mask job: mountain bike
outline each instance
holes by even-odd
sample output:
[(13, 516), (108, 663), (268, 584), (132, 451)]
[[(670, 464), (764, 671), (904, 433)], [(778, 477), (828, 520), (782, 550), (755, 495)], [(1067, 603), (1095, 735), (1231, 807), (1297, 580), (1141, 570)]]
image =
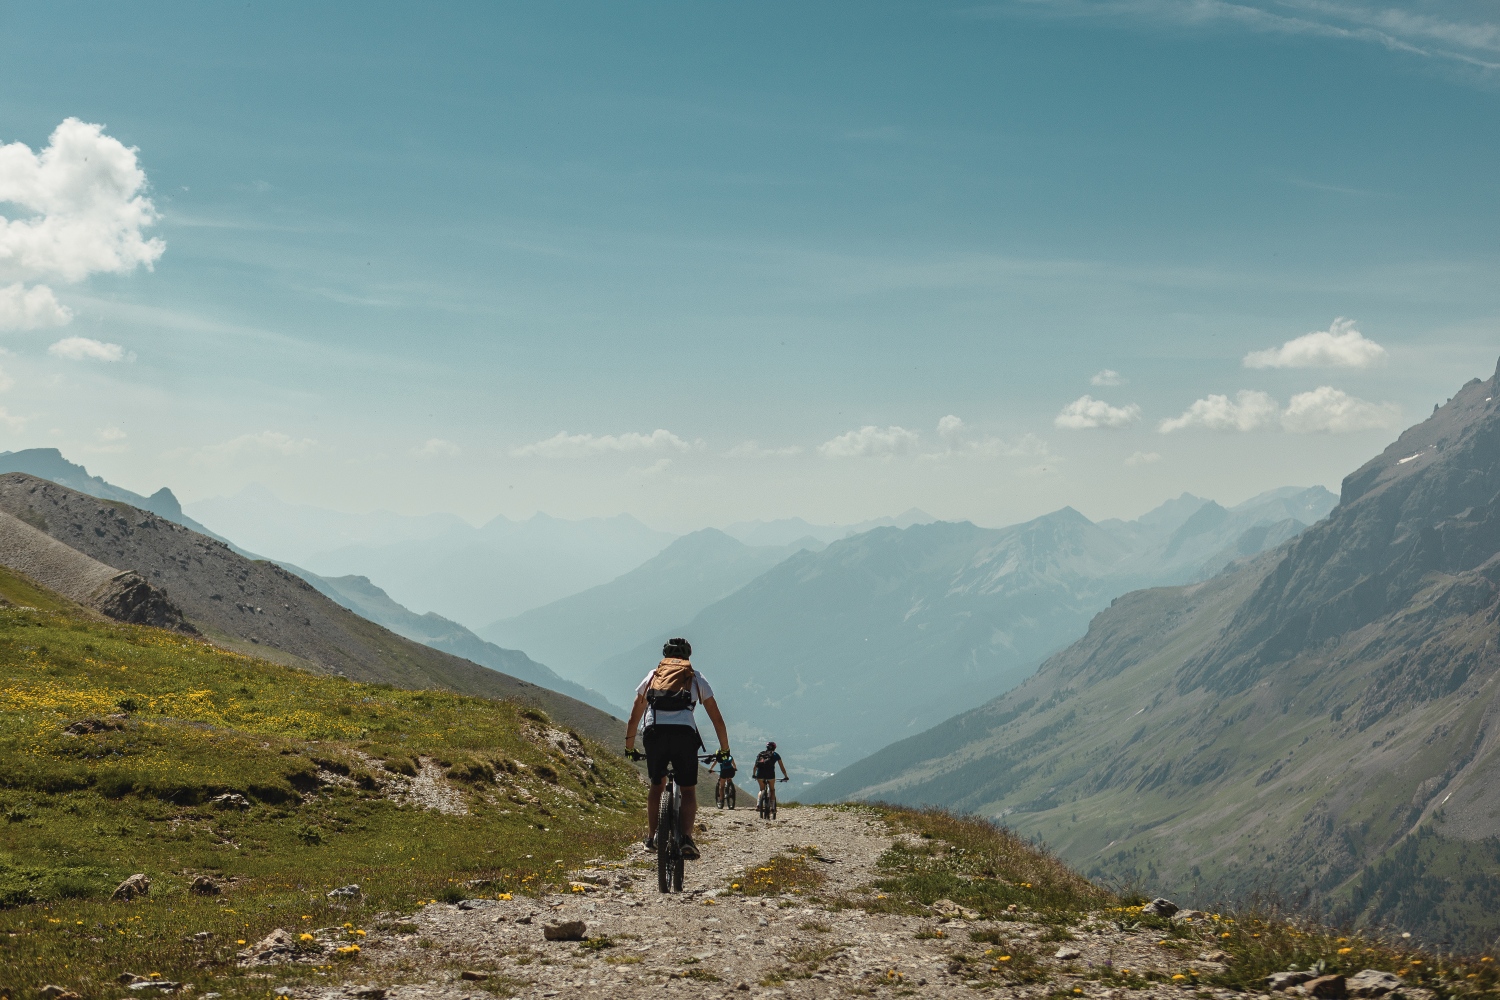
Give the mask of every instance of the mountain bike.
[(716, 805), (721, 809), (727, 808), (732, 810), (736, 808), (736, 787), (732, 778), (727, 781), (721, 790), (716, 783)]
[[(656, 832), (658, 886), (660, 893), (681, 892), (683, 888), (685, 861), (681, 849), (681, 789), (677, 782), (672, 763), (668, 761), (663, 791), (660, 802)], [(627, 751), (626, 756), (635, 761), (644, 760), (646, 756), (638, 751)], [(716, 754), (697, 758), (705, 764), (717, 759)]]
[[(777, 814), (777, 802), (771, 796), (769, 787), (761, 789), (757, 799), (757, 814), (764, 819), (775, 819)], [(786, 778), (773, 779), (773, 781), (786, 782)]]

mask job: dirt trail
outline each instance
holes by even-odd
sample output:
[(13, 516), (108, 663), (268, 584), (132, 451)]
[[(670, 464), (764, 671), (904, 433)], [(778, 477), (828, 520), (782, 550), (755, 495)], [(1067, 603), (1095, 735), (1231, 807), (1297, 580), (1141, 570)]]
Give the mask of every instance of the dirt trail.
[[(1064, 992), (1093, 997), (1126, 996), (1081, 978), (1085, 965), (1109, 959), (1119, 966), (1168, 971), (1171, 962), (1146, 935), (1076, 930), (1079, 957), (1068, 963), (1051, 958), (1058, 945), (1036, 942), (1045, 929), (1019, 920), (996, 923), (878, 914), (808, 904), (797, 896), (753, 897), (725, 891), (746, 871), (783, 852), (815, 846), (828, 880), (818, 893), (829, 898), (853, 893), (875, 879), (875, 861), (895, 840), (884, 823), (864, 812), (814, 807), (783, 810), (776, 821), (760, 821), (752, 809), (701, 811), (703, 860), (689, 864), (684, 894), (660, 894), (656, 889), (654, 857), (643, 850), (573, 873), (580, 884), (603, 883), (568, 895), (427, 905), (403, 929), (406, 933), (371, 933), (360, 959), (361, 971), (340, 988), (294, 990), (290, 996), (312, 1000), (383, 995), (388, 1000), (485, 1000), (493, 994), (525, 998), (580, 997), (840, 997), (856, 995), (972, 996), (955, 953), (977, 959), (989, 945), (971, 942), (969, 932), (990, 927), (1044, 955), (1055, 971), (1048, 982), (992, 988), (1001, 995), (1039, 998)], [(590, 939), (608, 937), (612, 947), (594, 949), (578, 942), (544, 941), (543, 924), (582, 919)], [(488, 974), (483, 982), (462, 979), (465, 969)], [(1182, 991), (1162, 985), (1163, 995), (1183, 996)], [(1130, 991), (1142, 1000), (1156, 990)], [(939, 929), (944, 937), (916, 937)]]

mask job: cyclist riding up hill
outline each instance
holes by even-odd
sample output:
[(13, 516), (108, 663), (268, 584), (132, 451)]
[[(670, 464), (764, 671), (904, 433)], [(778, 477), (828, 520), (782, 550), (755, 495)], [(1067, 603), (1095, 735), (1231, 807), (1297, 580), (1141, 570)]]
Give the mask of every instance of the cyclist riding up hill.
[(669, 760), (682, 794), (681, 817), (682, 858), (695, 861), (700, 855), (691, 836), (696, 816), (697, 751), (703, 746), (694, 715), (695, 705), (702, 704), (715, 728), (721, 759), (729, 756), (728, 732), (710, 686), (691, 666), (691, 645), (683, 638), (673, 638), (663, 645), (663, 658), (638, 686), (626, 733), (625, 744), (627, 753), (633, 752), (639, 726), (645, 751), (651, 788), (649, 797), (647, 850), (655, 849), (657, 818)]

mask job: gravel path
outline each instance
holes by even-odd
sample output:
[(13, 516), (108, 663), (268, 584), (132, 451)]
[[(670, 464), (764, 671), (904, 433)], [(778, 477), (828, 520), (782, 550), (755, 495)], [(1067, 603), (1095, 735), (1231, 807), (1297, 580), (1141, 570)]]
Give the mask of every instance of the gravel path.
[[(1019, 920), (1000, 922), (872, 914), (856, 908), (832, 909), (791, 896), (749, 897), (724, 891), (746, 871), (780, 853), (814, 847), (828, 880), (818, 893), (826, 898), (853, 894), (873, 881), (875, 861), (895, 839), (882, 822), (862, 811), (803, 806), (782, 811), (777, 821), (759, 821), (752, 810), (702, 810), (699, 819), (709, 827), (698, 839), (704, 859), (689, 865), (684, 894), (661, 894), (656, 890), (654, 860), (641, 849), (626, 858), (603, 861), (572, 875), (588, 890), (536, 899), (468, 900), (457, 905), (431, 903), (395, 933), (369, 932), (359, 969), (342, 988), (292, 990), (291, 997), (321, 1000), (348, 997), (396, 1000), (484, 1000), (493, 995), (527, 998), (762, 997), (826, 998), (862, 995), (971, 996), (975, 989), (962, 975), (996, 945), (970, 941), (970, 931), (996, 929), (1005, 941), (1044, 956), (1049, 981), (1024, 985), (990, 983), (991, 994), (1040, 998), (1062, 992), (1091, 997), (1189, 996), (1168, 985), (1137, 991), (1110, 990), (1082, 977), (1088, 965), (1109, 959), (1115, 966), (1171, 972), (1185, 957), (1159, 948), (1151, 933), (1127, 933), (1103, 922), (1075, 929), (1077, 959), (1054, 959), (1058, 945), (1037, 942), (1046, 928)], [(593, 949), (576, 941), (545, 941), (542, 925), (584, 920), (589, 939), (609, 938), (613, 946)]]

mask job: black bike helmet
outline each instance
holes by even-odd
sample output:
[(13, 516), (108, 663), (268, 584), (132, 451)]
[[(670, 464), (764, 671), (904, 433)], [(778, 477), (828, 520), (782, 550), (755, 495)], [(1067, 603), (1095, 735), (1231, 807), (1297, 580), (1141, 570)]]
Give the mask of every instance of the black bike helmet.
[(675, 637), (668, 640), (663, 647), (664, 658), (691, 659), (692, 649), (690, 644), (685, 638)]
[(772, 741), (767, 743), (766, 748), (768, 750), (775, 750), (777, 745), (774, 741)]

